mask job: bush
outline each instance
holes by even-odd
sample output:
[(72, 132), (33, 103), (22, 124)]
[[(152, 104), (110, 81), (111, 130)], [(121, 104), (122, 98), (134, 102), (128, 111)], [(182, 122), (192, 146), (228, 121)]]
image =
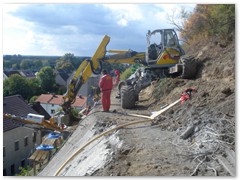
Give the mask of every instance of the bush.
[(233, 4), (198, 4), (188, 19), (184, 24), (184, 31), (181, 32), (180, 36), (185, 40), (190, 43), (191, 42), (192, 43), (196, 42), (201, 39), (203, 39), (214, 36), (225, 40), (230, 38), (228, 38), (228, 37), (235, 33), (235, 5)]
[(130, 76), (132, 73), (132, 69), (131, 68), (127, 68), (120, 76), (121, 81), (122, 80), (125, 80), (130, 77)]

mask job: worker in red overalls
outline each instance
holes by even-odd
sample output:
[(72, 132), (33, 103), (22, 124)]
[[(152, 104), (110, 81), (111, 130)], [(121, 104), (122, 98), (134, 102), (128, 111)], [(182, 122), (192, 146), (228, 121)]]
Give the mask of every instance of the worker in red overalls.
[(111, 91), (113, 87), (113, 83), (112, 78), (107, 72), (108, 71), (104, 70), (102, 72), (103, 75), (100, 80), (99, 85), (101, 92), (101, 96), (103, 111), (105, 112), (109, 112), (111, 102), (110, 98), (111, 94)]
[(115, 72), (116, 77), (114, 82), (114, 86), (117, 86), (120, 80), (120, 74), (119, 70), (116, 69), (114, 72)]

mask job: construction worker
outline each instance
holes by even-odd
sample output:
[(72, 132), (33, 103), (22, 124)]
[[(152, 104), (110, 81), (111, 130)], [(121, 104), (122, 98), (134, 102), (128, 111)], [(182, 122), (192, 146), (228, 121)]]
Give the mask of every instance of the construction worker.
[(99, 86), (101, 91), (101, 98), (103, 110), (105, 112), (109, 112), (111, 100), (110, 101), (111, 91), (113, 87), (113, 83), (112, 78), (107, 72), (107, 70), (103, 70), (102, 73), (103, 76), (101, 78), (99, 82)]
[(120, 74), (119, 70), (116, 69), (114, 72), (116, 76), (115, 80), (114, 81), (114, 86), (117, 86), (120, 80)]

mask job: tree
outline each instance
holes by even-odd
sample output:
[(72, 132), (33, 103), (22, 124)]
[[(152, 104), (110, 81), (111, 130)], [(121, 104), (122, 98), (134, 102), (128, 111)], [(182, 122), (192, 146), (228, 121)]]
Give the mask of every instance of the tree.
[(20, 68), (20, 67), (19, 63), (14, 63), (16, 64), (12, 64), (12, 69), (15, 70), (19, 70)]
[(28, 99), (31, 95), (31, 91), (30, 87), (25, 78), (17, 74), (12, 74), (8, 79), (4, 80), (3, 85), (3, 96), (9, 96), (18, 94), (22, 96), (24, 99)]
[(171, 15), (169, 14), (167, 14), (167, 20), (170, 22), (168, 23), (174, 25), (177, 31), (181, 32), (185, 31), (184, 28), (184, 24), (187, 20), (191, 14), (191, 13), (187, 11), (183, 8), (179, 11), (181, 12), (179, 12), (175, 10), (173, 10)]
[(43, 91), (41, 87), (41, 83), (39, 78), (29, 78), (31, 79), (27, 79), (27, 82), (29, 86), (31, 89), (31, 96), (40, 95), (42, 92), (43, 94)]
[(73, 67), (74, 60), (76, 59), (74, 56), (74, 54), (68, 53), (65, 54), (65, 55), (58, 60), (57, 59), (56, 69), (60, 70), (60, 69), (64, 70), (68, 72), (70, 71), (71, 73), (74, 69), (74, 65)]
[(34, 67), (32, 67), (36, 70), (40, 69), (43, 65), (43, 64), (41, 60), (38, 60), (34, 62)]
[(24, 59), (24, 61), (23, 59), (21, 63), (20, 64), (20, 68), (24, 70), (30, 69), (32, 65), (32, 61)]
[(233, 4), (199, 4), (195, 7), (194, 11), (184, 23), (184, 31), (180, 34), (182, 38), (183, 38), (188, 41), (195, 42), (197, 43), (199, 40), (204, 38), (206, 39), (210, 37), (215, 37), (220, 38), (220, 39), (225, 41), (233, 38), (229, 38), (234, 35), (235, 31), (235, 5)]
[(46, 67), (41, 68), (38, 74), (37, 75), (37, 76), (40, 80), (40, 84), (43, 91), (48, 92), (52, 92), (54, 89), (55, 83), (56, 85), (55, 79), (55, 75), (53, 70), (50, 66), (46, 66)]
[(12, 67), (12, 63), (11, 62), (7, 60), (8, 61), (4, 60), (3, 63), (3, 68), (6, 69), (10, 69)]

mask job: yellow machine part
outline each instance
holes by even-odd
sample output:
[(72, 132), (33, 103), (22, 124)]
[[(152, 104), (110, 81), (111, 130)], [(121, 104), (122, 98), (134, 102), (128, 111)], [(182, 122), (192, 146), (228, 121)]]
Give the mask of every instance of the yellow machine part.
[(19, 122), (25, 124), (29, 124), (38, 126), (42, 128), (46, 128), (45, 129), (56, 131), (54, 130), (61, 132), (63, 132), (63, 130), (54, 123), (53, 119), (50, 119), (50, 121), (47, 121), (45, 120), (40, 123), (35, 122), (31, 120), (19, 118), (11, 115), (5, 114), (3, 114), (3, 115), (4, 118), (8, 118), (13, 120), (17, 122)]
[[(173, 64), (177, 64), (181, 55), (180, 52), (174, 49), (170, 48), (166, 48), (166, 50), (162, 53), (160, 57), (158, 57), (157, 62), (156, 64), (158, 65)], [(172, 58), (173, 57), (175, 58)]]
[[(79, 67), (75, 73), (71, 82), (68, 87), (68, 91), (67, 92), (64, 96), (63, 98), (65, 103), (67, 101), (71, 103), (69, 104), (73, 104), (75, 102), (77, 93), (75, 89), (77, 84), (84, 84), (92, 74), (91, 63), (86, 60), (84, 60)], [(110, 37), (106, 35), (105, 35), (102, 41), (98, 47), (95, 53), (91, 59), (92, 64), (94, 69), (98, 69), (99, 65), (99, 59), (105, 58), (104, 57), (106, 53), (106, 47), (110, 40)], [(78, 88), (77, 91), (79, 90)]]
[[(127, 58), (120, 59), (116, 58), (115, 59), (113, 54), (110, 59), (103, 60), (106, 62), (113, 63), (121, 63), (132, 64), (136, 64), (136, 60), (140, 59), (144, 59), (145, 55), (145, 53), (137, 53), (137, 54), (131, 57)], [(121, 54), (130, 53), (130, 51), (129, 51), (124, 51), (126, 52)], [(120, 54), (116, 55), (119, 56), (119, 55)], [(109, 52), (111, 52), (110, 50)]]

